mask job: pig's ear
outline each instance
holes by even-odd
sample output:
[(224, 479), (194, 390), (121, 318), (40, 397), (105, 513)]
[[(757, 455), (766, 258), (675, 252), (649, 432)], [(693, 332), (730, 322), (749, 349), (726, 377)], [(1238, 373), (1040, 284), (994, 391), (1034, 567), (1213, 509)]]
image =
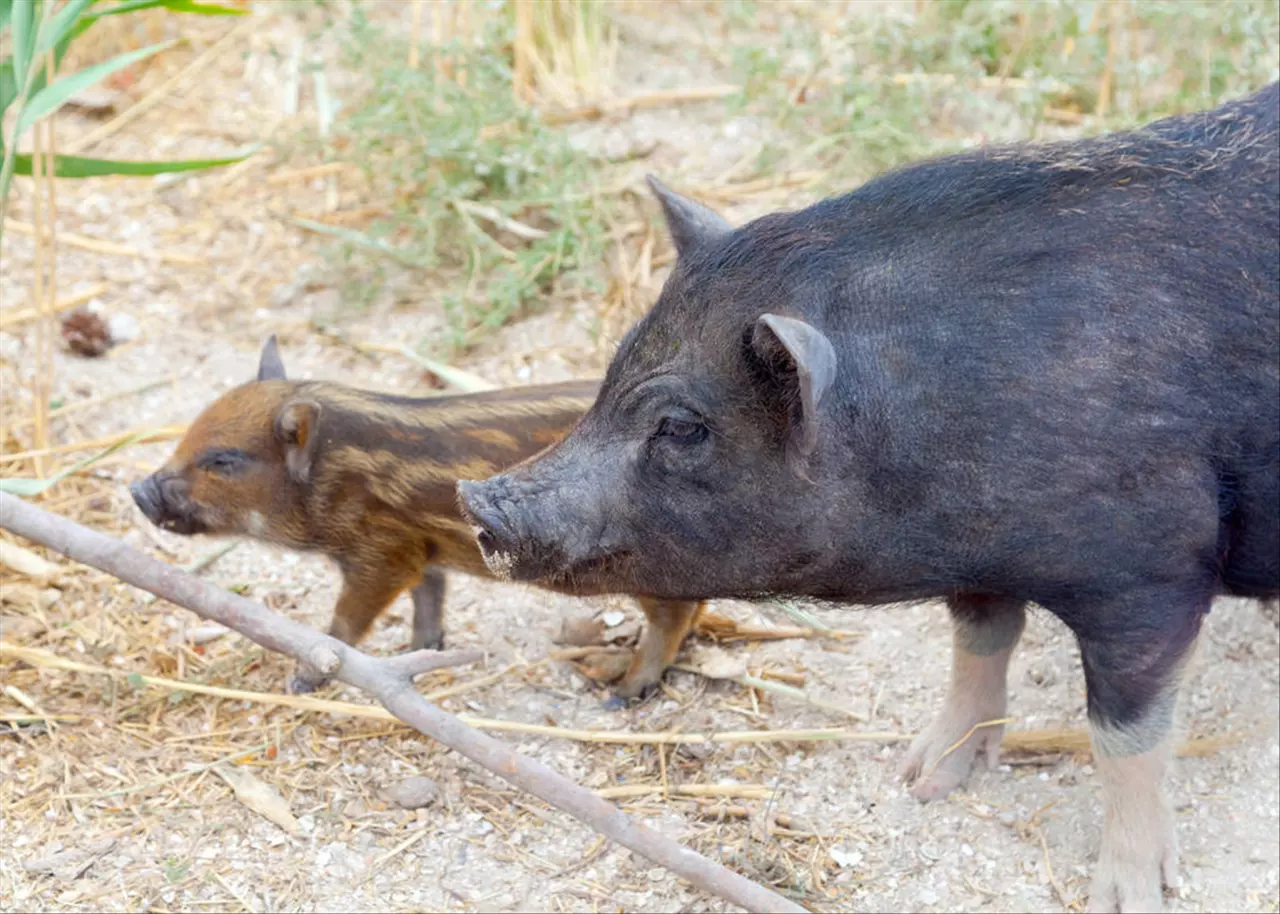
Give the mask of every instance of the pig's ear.
[(285, 369), (279, 354), (276, 336), (272, 334), (265, 341), (261, 352), (257, 378), (258, 381), (279, 380), (286, 380)]
[(294, 400), (285, 403), (277, 414), (274, 425), (275, 436), (284, 447), (286, 467), (290, 477), (301, 485), (309, 480), (319, 436), (318, 422), (321, 411), (320, 404), (309, 400)]
[[(836, 376), (837, 358), (833, 346), (823, 333), (806, 322), (793, 318), (766, 313), (757, 320), (752, 333), (752, 347), (759, 358), (772, 367), (779, 382), (791, 387), (783, 397), (792, 407), (792, 444), (798, 457), (807, 458), (816, 450), (818, 438), (817, 409)], [(794, 415), (797, 403), (799, 415)]]
[(710, 241), (732, 232), (732, 226), (720, 215), (706, 206), (673, 191), (652, 175), (647, 175), (646, 180), (653, 193), (662, 206), (669, 231), (678, 256), (683, 256)]

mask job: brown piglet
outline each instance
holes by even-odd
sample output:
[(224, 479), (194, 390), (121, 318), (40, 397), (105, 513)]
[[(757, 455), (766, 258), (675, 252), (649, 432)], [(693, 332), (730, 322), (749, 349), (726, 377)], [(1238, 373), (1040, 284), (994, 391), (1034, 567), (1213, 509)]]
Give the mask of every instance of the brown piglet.
[[(467, 394), (414, 398), (371, 392), (329, 382), (287, 380), (273, 335), (262, 348), (257, 379), (228, 391), (197, 416), (166, 465), (130, 488), (137, 506), (157, 527), (180, 534), (240, 535), (301, 551), (324, 553), (337, 565), (344, 579), (328, 633), (348, 644), (358, 644), (373, 622), (407, 588), (413, 603), (412, 649), (442, 648), (445, 569), (491, 578), (470, 526), (459, 513), (454, 487), (459, 479), (484, 478), (544, 450), (569, 431), (594, 400), (599, 380), (519, 387)], [(648, 622), (627, 671), (612, 688), (618, 698), (636, 697), (657, 683), (701, 611), (701, 603), (636, 596)], [(299, 668), (291, 684), (293, 691), (311, 691), (324, 683), (318, 673)], [(546, 587), (561, 593), (592, 595), (566, 580)]]

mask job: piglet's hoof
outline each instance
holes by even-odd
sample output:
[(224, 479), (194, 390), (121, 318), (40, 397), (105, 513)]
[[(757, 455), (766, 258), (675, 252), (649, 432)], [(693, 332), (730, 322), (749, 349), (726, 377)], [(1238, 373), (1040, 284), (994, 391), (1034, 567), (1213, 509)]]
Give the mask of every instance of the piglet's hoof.
[(604, 710), (620, 710), (645, 703), (658, 692), (658, 682), (651, 682), (647, 685), (639, 686), (628, 686), (625, 681), (615, 686), (614, 685), (608, 698), (604, 700)]
[(409, 651), (428, 650), (443, 651), (445, 647), (445, 641), (443, 633), (432, 637), (428, 637), (420, 639), (416, 637), (410, 640)]
[(621, 685), (614, 687), (610, 696), (603, 703), (604, 709), (610, 711), (619, 711), (631, 706), (636, 706), (644, 703), (658, 691), (658, 683), (651, 683), (633, 691), (624, 689)]
[(288, 686), (289, 693), (297, 695), (310, 694), (327, 684), (327, 680), (298, 672), (290, 680)]

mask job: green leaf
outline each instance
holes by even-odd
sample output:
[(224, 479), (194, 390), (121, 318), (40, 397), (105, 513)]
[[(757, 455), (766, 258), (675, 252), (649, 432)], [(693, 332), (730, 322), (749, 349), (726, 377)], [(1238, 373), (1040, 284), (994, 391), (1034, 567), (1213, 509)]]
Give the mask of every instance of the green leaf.
[(17, 96), (18, 92), (12, 69), (8, 65), (8, 61), (0, 62), (0, 117)]
[[(232, 157), (190, 160), (160, 161), (127, 161), (64, 156), (55, 156), (55, 176), (62, 178), (83, 178), (112, 175), (147, 176), (210, 169), (240, 162), (254, 154), (260, 148), (256, 146), (246, 152)], [(14, 174), (29, 177), (32, 173), (32, 155), (20, 154), (15, 156)]]
[(136, 442), (149, 434), (145, 429), (116, 442), (106, 449), (79, 462), (67, 469), (49, 478), (0, 478), (0, 491), (23, 497), (29, 497), (42, 493), (67, 477), (99, 461), (120, 449)]
[(75, 93), (140, 60), (172, 47), (177, 42), (172, 40), (121, 55), (58, 80), (32, 97), (21, 114), (14, 129), (15, 137), (37, 120), (56, 111)]
[(25, 81), (29, 63), (32, 43), (35, 36), (31, 31), (34, 13), (34, 0), (13, 0), (11, 19), (12, 56), (11, 61), (15, 82), (20, 85)]
[[(12, 70), (5, 63), (0, 63), (0, 116), (17, 97), (19, 88)], [(81, 18), (70, 32), (59, 39), (53, 46), (55, 69), (61, 64), (72, 39), (85, 31), (91, 23), (86, 23)], [(37, 67), (28, 91), (28, 95), (34, 95), (42, 90), (47, 82), (47, 72), (45, 67)], [(12, 0), (0, 0), (0, 4), (12, 2)]]
[(102, 17), (158, 7), (162, 7), (172, 12), (183, 12), (204, 15), (245, 15), (247, 11), (215, 4), (196, 2), (196, 0), (127, 0), (122, 3), (94, 13), (85, 18), (95, 20)]
[(0, 0), (0, 31), (10, 23), (13, 0)]
[(39, 57), (63, 40), (67, 36), (85, 8), (95, 0), (70, 0), (51, 17), (46, 29), (41, 30), (35, 52), (35, 57)]

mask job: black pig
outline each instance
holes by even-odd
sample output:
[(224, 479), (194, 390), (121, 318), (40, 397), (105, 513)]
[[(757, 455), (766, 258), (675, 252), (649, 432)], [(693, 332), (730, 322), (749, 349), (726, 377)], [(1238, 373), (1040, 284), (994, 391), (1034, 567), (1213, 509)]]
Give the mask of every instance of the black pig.
[(800, 595), (858, 604), (946, 597), (954, 620), (954, 674), (945, 710), (909, 750), (904, 772), (921, 798), (940, 797), (961, 781), (978, 755), (994, 758), (1002, 733), (986, 727), (948, 755), (976, 722), (1004, 716), (1006, 665), (1022, 630), (1025, 604), (1035, 601), (1061, 618), (1079, 638), (1106, 819), (1090, 903), (1092, 910), (1156, 910), (1177, 869), (1176, 830), (1162, 790), (1179, 676), (1215, 594), (1270, 597), (1280, 584), (1280, 83), (1241, 100), (1106, 138), (974, 152), (908, 167), (798, 212), (771, 214), (735, 230), (715, 213), (652, 182), (680, 256), (657, 302), (621, 343), (595, 403), (563, 443), (482, 483), (460, 483), (459, 494), (492, 568), (521, 580), (558, 581), (674, 599)]

